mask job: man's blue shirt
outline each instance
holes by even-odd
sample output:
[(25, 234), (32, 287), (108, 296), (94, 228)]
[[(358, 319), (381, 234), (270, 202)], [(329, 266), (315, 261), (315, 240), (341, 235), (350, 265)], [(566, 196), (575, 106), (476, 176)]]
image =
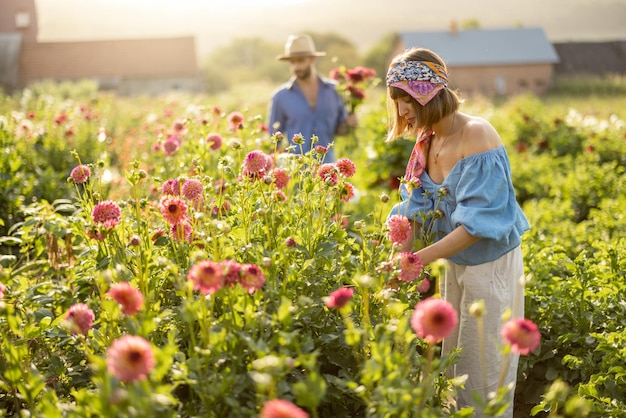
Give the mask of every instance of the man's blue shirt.
[[(346, 120), (347, 114), (344, 104), (336, 89), (336, 82), (320, 77), (317, 105), (313, 110), (293, 77), (274, 92), (270, 105), (269, 118), (269, 127), (271, 134), (279, 130), (292, 146), (292, 137), (297, 134), (301, 134), (306, 142), (302, 145), (295, 145), (294, 153), (307, 153), (315, 145), (327, 146), (334, 141), (334, 136), (337, 129)], [(332, 163), (335, 159), (334, 150), (330, 149), (323, 161)], [(311, 144), (311, 138), (315, 134), (318, 138), (318, 142)]]

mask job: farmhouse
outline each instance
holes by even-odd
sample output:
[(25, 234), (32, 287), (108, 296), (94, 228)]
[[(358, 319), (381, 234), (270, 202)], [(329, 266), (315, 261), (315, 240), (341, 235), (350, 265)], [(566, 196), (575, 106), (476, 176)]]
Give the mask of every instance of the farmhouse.
[(453, 23), (449, 31), (413, 32), (400, 32), (398, 42), (394, 49), (394, 55), (410, 47), (424, 47), (434, 51), (443, 58), (449, 69), (452, 88), (459, 89), (463, 96), (482, 95), (491, 97), (523, 93), (544, 94), (553, 81), (554, 67), (560, 61), (557, 52), (541, 28), (485, 29), (458, 30)]
[(555, 66), (555, 74), (557, 77), (562, 76), (621, 76), (626, 75), (626, 41), (620, 41), (584, 42), (570, 42), (554, 43), (555, 48), (560, 58), (560, 62)]
[(194, 37), (149, 39), (109, 40), (82, 42), (37, 42), (38, 27), (35, 0), (1, 0), (0, 6), (0, 87), (10, 90), (22, 88), (37, 80), (70, 81), (89, 79), (97, 81), (100, 88), (114, 90), (121, 94), (156, 94), (173, 90), (198, 90), (202, 87), (200, 71), (198, 67)]

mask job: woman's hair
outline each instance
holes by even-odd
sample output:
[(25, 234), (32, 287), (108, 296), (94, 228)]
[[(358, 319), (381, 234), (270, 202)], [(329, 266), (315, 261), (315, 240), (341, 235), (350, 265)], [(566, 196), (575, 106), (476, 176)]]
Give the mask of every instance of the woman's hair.
[[(390, 142), (406, 134), (419, 134), (433, 125), (446, 116), (456, 111), (459, 107), (461, 101), (456, 92), (445, 87), (431, 100), (423, 106), (414, 99), (405, 91), (397, 87), (391, 86), (387, 88), (387, 105), (389, 116), (389, 130), (386, 142)], [(425, 48), (411, 48), (398, 55), (392, 60), (391, 65), (398, 62), (415, 61), (429, 62), (439, 64), (447, 74), (447, 67), (443, 60), (435, 53)], [(404, 117), (400, 117), (396, 100), (405, 98), (410, 96), (412, 105), (415, 110), (416, 118), (416, 127), (409, 127)]]

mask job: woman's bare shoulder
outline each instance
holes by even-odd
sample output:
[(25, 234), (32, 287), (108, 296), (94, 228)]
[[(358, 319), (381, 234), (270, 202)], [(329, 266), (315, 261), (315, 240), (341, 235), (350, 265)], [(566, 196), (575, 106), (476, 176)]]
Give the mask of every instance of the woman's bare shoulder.
[(479, 117), (466, 115), (466, 121), (462, 129), (461, 138), (464, 157), (497, 148), (502, 145), (502, 141), (498, 133), (495, 129), (486, 119)]

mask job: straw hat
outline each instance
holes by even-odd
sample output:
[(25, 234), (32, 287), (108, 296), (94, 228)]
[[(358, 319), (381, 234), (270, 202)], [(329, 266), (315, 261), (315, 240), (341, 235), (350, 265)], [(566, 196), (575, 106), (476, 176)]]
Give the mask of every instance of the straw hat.
[(302, 57), (325, 56), (327, 52), (321, 52), (316, 50), (313, 40), (309, 35), (304, 34), (302, 35), (290, 35), (285, 45), (284, 55), (280, 55), (276, 58), (279, 60), (286, 60), (297, 57)]

